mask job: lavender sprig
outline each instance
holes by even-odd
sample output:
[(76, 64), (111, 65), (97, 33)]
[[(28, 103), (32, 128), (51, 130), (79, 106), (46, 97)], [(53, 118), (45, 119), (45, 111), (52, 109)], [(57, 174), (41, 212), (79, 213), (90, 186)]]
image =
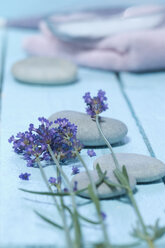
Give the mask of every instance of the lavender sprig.
[[(61, 132), (59, 134), (59, 129), (50, 127), (52, 126), (52, 122), (50, 122), (43, 117), (38, 119), (41, 123), (38, 128), (35, 128), (33, 124), (29, 124), (29, 130), (23, 133), (18, 133), (15, 138), (13, 135), (9, 140), (10, 143), (13, 143), (13, 148), (16, 153), (24, 155), (22, 156), (27, 162), (27, 166), (33, 166), (36, 164), (38, 164), (42, 177), (50, 193), (54, 193), (48, 181), (43, 168), (42, 169), (41, 161), (48, 161), (53, 160), (48, 150), (48, 145), (52, 146), (55, 156), (57, 156), (60, 150), (62, 159), (67, 159), (75, 155), (73, 154), (71, 149), (67, 149), (70, 147), (70, 143), (69, 144), (67, 140), (64, 145), (63, 141), (62, 143), (63, 138)], [(70, 237), (70, 233), (67, 225), (64, 206), (62, 198), (61, 199), (61, 205), (60, 207), (55, 197), (53, 196), (54, 202), (61, 216), (63, 223), (63, 227), (65, 231), (67, 243), (67, 247), (73, 247), (73, 245)], [(62, 128), (66, 129), (71, 138), (70, 142), (76, 142), (74, 138), (76, 130), (76, 126), (71, 125), (67, 120), (67, 126), (66, 125)], [(50, 179), (51, 183), (55, 183), (54, 177)], [(63, 120), (56, 120), (60, 122)], [(64, 124), (65, 121), (63, 121), (63, 126)], [(78, 248), (81, 246), (76, 246)], [(63, 144), (63, 146), (60, 145)]]
[[(66, 217), (64, 207), (62, 203), (61, 207), (59, 206), (57, 201), (55, 197), (53, 195), (53, 199), (55, 204), (56, 205), (59, 212), (61, 216), (63, 223), (63, 229), (64, 227), (67, 243), (66, 241), (67, 245), (68, 248), (72, 247), (72, 241), (70, 235), (69, 229), (67, 225)], [(49, 192), (53, 193), (53, 192), (48, 182), (47, 178), (40, 162), (39, 158), (36, 158), (37, 162), (39, 166), (40, 171), (43, 179), (47, 187)]]
[(122, 171), (116, 156), (110, 143), (105, 136), (101, 128), (100, 123), (100, 119), (99, 114), (106, 110), (108, 108), (107, 104), (104, 103), (107, 99), (105, 95), (105, 91), (99, 90), (98, 95), (95, 97), (91, 98), (90, 94), (88, 91), (83, 97), (87, 105), (87, 109), (86, 110), (88, 115), (90, 115), (92, 119), (96, 121), (96, 124), (100, 134), (107, 145), (112, 155), (116, 168), (114, 172), (115, 175), (119, 181), (122, 187), (125, 189), (135, 211), (141, 225), (144, 236), (144, 238), (149, 248), (154, 248), (154, 242), (151, 237), (147, 230), (147, 226), (145, 224), (141, 214), (138, 207), (131, 188), (130, 186), (127, 172), (126, 167), (123, 167), (123, 171)]
[(82, 158), (78, 151), (76, 152), (77, 156), (85, 169), (88, 176), (90, 182), (90, 186), (92, 186), (88, 189), (90, 189), (89, 192), (91, 192), (91, 198), (93, 194), (94, 201), (93, 199), (93, 201), (95, 205), (99, 220), (101, 224), (102, 228), (105, 241), (105, 247), (110, 248), (113, 246), (110, 243), (109, 239), (105, 225), (104, 221), (103, 220), (101, 208), (100, 203), (98, 196), (96, 185), (92, 178), (92, 177), (88, 168), (85, 162)]
[(92, 98), (90, 94), (90, 92), (85, 93), (85, 95), (83, 97), (85, 102), (87, 106), (86, 110), (87, 114), (91, 116), (92, 118), (96, 118), (94, 117), (99, 114), (108, 109), (108, 104), (106, 103), (107, 99), (106, 95), (105, 97), (105, 92), (101, 90), (99, 90), (97, 96), (96, 96)]
[(52, 157), (50, 155), (48, 151), (48, 144), (50, 145), (55, 157), (60, 156), (60, 160), (63, 162), (76, 157), (75, 150), (81, 151), (82, 147), (83, 147), (79, 140), (76, 137), (77, 129), (76, 125), (70, 123), (68, 119), (64, 118), (63, 119), (59, 118), (54, 123), (59, 125), (55, 128), (52, 127), (53, 122), (50, 122), (43, 117), (37, 118), (40, 122), (39, 128), (35, 128), (33, 124), (29, 124), (29, 130), (23, 133), (19, 132), (16, 137), (12, 136), (9, 138), (9, 142), (13, 144), (13, 148), (16, 153), (22, 155), (27, 162), (27, 166), (32, 167), (37, 164), (36, 158), (38, 158), (42, 161), (52, 161)]
[(73, 214), (75, 229), (75, 239), (76, 237), (75, 243), (75, 247), (78, 248), (82, 247), (82, 240), (81, 233), (81, 229), (78, 217), (79, 214), (78, 213), (75, 198), (74, 189), (73, 189), (67, 176), (62, 169), (59, 163), (59, 161), (55, 156), (52, 149), (51, 148), (49, 144), (48, 146), (48, 150), (54, 162), (64, 179), (67, 184), (71, 197), (72, 201), (73, 210)]
[[(106, 247), (111, 247), (108, 236), (102, 216), (101, 212), (100, 203), (98, 198), (96, 186), (91, 176), (87, 166), (83, 160), (80, 155), (80, 151), (82, 148), (82, 146), (80, 142), (76, 137), (77, 133), (77, 127), (73, 124), (71, 124), (68, 120), (64, 118), (65, 119), (58, 119), (58, 120), (54, 122), (57, 124), (57, 128), (60, 139), (61, 144), (62, 148), (63, 146), (67, 142), (71, 147), (68, 146), (69, 151), (71, 148), (71, 152), (72, 156), (77, 156), (82, 163), (86, 171), (90, 181), (92, 188), (92, 194), (94, 194), (94, 197), (97, 201), (97, 205), (94, 201), (95, 204), (100, 223), (101, 223), (103, 231), (106, 244)], [(68, 178), (67, 177), (59, 165), (59, 161), (61, 160), (61, 153), (57, 154), (57, 156), (54, 155), (52, 149), (50, 145), (48, 145), (48, 150), (52, 158), (60, 172), (64, 179), (67, 183), (71, 192), (72, 193)], [(101, 90), (98, 94), (99, 99), (101, 102), (101, 99), (105, 100), (105, 98), (104, 94)], [(73, 207), (75, 203), (74, 200), (74, 196), (75, 195), (71, 194)], [(90, 153), (89, 154), (93, 156), (96, 153), (92, 150), (88, 152)]]

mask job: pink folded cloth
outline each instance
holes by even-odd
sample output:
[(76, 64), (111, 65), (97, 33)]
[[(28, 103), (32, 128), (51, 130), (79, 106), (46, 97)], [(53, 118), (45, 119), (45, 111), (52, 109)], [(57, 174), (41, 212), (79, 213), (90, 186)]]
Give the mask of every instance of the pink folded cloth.
[[(98, 39), (90, 39), (68, 40), (64, 40), (58, 36), (54, 35), (47, 26), (46, 22), (42, 21), (40, 25), (41, 34), (31, 36), (25, 39), (23, 46), (26, 51), (31, 55), (46, 56), (61, 57), (69, 59), (80, 65), (95, 68), (113, 71), (133, 71), (131, 72), (148, 71), (165, 69), (165, 6), (143, 6), (126, 9), (122, 14), (122, 18), (130, 18), (129, 20), (138, 16), (154, 15), (160, 13), (162, 17), (161, 22), (157, 25), (144, 30), (137, 30), (114, 33)], [(81, 16), (77, 14), (59, 16), (54, 18), (54, 23), (58, 25), (60, 22), (74, 21), (86, 18), (86, 15), (82, 13)], [(97, 14), (99, 16), (99, 10)]]

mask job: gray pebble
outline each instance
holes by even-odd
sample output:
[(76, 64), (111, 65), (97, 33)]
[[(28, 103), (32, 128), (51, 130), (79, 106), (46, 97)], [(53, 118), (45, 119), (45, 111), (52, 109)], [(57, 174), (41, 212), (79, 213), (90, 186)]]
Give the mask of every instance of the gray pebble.
[(58, 58), (44, 57), (30, 57), (23, 60), (17, 62), (13, 65), (12, 69), (12, 73), (15, 78), (21, 82), (23, 82), (33, 84), (65, 84), (70, 83), (76, 81), (77, 77), (77, 68), (75, 65), (68, 61), (63, 59)]
[[(58, 118), (65, 118), (69, 119), (70, 122), (76, 124), (78, 127), (78, 131), (77, 136), (80, 141), (85, 145), (83, 146), (101, 146), (105, 145), (105, 143), (98, 131), (95, 121), (92, 120), (90, 116), (84, 113), (73, 111), (62, 111), (54, 114), (50, 117), (49, 118), (50, 121), (54, 121)], [(101, 127), (106, 137), (112, 145), (113, 144), (119, 142), (126, 136), (127, 132), (127, 128), (125, 124), (118, 120), (114, 119), (111, 118), (101, 117)]]
[[(120, 188), (119, 187), (114, 190), (108, 186), (104, 183), (103, 183), (97, 188), (98, 192), (98, 197), (101, 199), (107, 199), (123, 195), (125, 194), (125, 190)], [(82, 172), (80, 173), (75, 175), (72, 179), (72, 185), (74, 185), (74, 182), (77, 182), (77, 189), (80, 190), (86, 188), (90, 183), (88, 176), (86, 172)], [(112, 182), (114, 183), (118, 183), (117, 179), (116, 178), (113, 173), (114, 172), (109, 173), (108, 171), (107, 175), (108, 179)], [(97, 172), (95, 171), (90, 171), (91, 176), (95, 183), (98, 182), (99, 178)], [(134, 189), (136, 185), (136, 181), (134, 177), (133, 176), (129, 176), (129, 179), (132, 190)], [(87, 198), (90, 198), (87, 190), (85, 191), (80, 193), (79, 195)]]
[[(159, 160), (155, 158), (143, 155), (137, 154), (117, 153), (116, 156), (120, 165), (122, 166), (125, 165), (129, 174), (136, 178), (136, 181), (142, 183), (155, 181), (160, 179), (165, 176), (165, 164), (163, 163)], [(111, 172), (115, 169), (115, 165), (112, 157), (111, 154), (107, 154), (97, 158), (94, 162), (94, 168), (96, 168), (97, 163), (98, 163), (103, 171), (107, 171)]]

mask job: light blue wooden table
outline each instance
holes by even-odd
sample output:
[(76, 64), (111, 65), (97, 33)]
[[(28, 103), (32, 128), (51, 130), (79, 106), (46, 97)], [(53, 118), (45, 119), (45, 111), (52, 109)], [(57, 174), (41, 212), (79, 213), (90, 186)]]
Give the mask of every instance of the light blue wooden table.
[[(60, 247), (64, 245), (64, 239), (63, 234), (45, 223), (36, 216), (33, 210), (37, 209), (44, 214), (58, 221), (59, 217), (56, 211), (52, 206), (50, 198), (28, 195), (17, 190), (21, 187), (36, 190), (45, 190), (45, 186), (42, 182), (38, 169), (25, 167), (25, 162), (12, 152), (10, 143), (8, 145), (8, 138), (19, 131), (24, 131), (31, 122), (37, 124), (37, 117), (42, 116), (48, 117), (54, 112), (66, 109), (76, 110), (84, 112), (84, 104), (81, 96), (87, 91), (91, 91), (94, 95), (100, 87), (107, 92), (110, 107), (105, 116), (119, 119), (127, 124), (129, 131), (124, 145), (114, 147), (115, 152), (128, 152), (139, 153), (157, 157), (165, 162), (165, 98), (164, 94), (165, 90), (165, 73), (134, 74), (122, 73), (119, 78), (113, 73), (79, 68), (79, 81), (75, 84), (67, 86), (46, 87), (34, 86), (19, 83), (14, 80), (10, 72), (12, 64), (16, 61), (26, 56), (21, 46), (23, 38), (32, 32), (24, 30), (18, 30), (14, 29), (9, 31), (3, 30), (0, 31), (0, 72), (1, 94), (1, 113), (0, 178), (0, 247), (5, 248), (11, 248), (38, 247), (43, 246), (46, 248), (52, 245), (52, 247)], [(136, 223), (136, 217), (131, 206), (117, 199), (115, 200), (102, 201), (102, 207), (108, 216), (106, 221), (109, 234), (111, 241), (116, 244), (124, 244), (134, 241), (130, 234), (133, 225)], [(140, 209), (147, 224), (153, 224), (156, 219), (160, 217), (160, 224), (165, 225), (165, 189), (164, 182), (161, 181), (153, 184), (138, 185), (135, 196), (138, 202)], [(92, 229), (87, 225), (82, 227), (85, 235), (85, 239), (89, 241), (98, 241), (101, 239), (100, 230), (96, 228)], [(94, 211), (91, 204), (79, 209), (88, 216), (94, 217)], [(30, 182), (18, 180), (18, 175), (22, 172), (28, 172), (32, 174)], [(92, 169), (92, 160), (87, 157), (85, 149), (82, 153), (84, 158)], [(165, 247), (165, 236), (158, 242), (157, 247), (161, 248)], [(53, 171), (52, 166), (44, 169), (48, 176), (53, 176)], [(108, 149), (97, 149), (97, 156), (108, 153)], [(69, 174), (72, 164), (63, 168)], [(78, 203), (84, 202), (84, 199), (78, 198)], [(9, 16), (15, 15), (16, 11)]]

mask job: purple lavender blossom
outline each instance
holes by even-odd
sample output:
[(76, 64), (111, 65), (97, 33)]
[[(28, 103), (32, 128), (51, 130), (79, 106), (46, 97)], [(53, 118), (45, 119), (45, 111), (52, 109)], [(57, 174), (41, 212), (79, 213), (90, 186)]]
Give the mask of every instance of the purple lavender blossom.
[(29, 125), (28, 131), (23, 132), (19, 132), (16, 137), (12, 136), (9, 138), (9, 142), (13, 144), (14, 151), (18, 154), (22, 154), (23, 158), (27, 161), (27, 166), (30, 167), (35, 165), (38, 158), (41, 161), (53, 161), (48, 151), (48, 145), (50, 146), (55, 156), (59, 158), (62, 162), (76, 157), (76, 151), (80, 152), (82, 148), (82, 145), (76, 136), (77, 134), (77, 126), (69, 122), (69, 120), (65, 118), (62, 119), (60, 118), (55, 121), (56, 127), (52, 127), (53, 123), (43, 117), (38, 118), (40, 123), (39, 127), (35, 128), (33, 124)]
[[(74, 181), (73, 190), (75, 193), (78, 189), (77, 187), (78, 183), (77, 181)], [(63, 192), (68, 193), (69, 193), (69, 189), (68, 188), (64, 188), (63, 191)]]
[(108, 217), (107, 216), (104, 212), (101, 212), (102, 219), (104, 220)]
[(72, 169), (72, 175), (78, 174), (80, 171), (78, 167), (73, 166)]
[(14, 151), (18, 154), (22, 154), (24, 159), (27, 161), (27, 166), (29, 167), (33, 166), (36, 162), (36, 158), (38, 158), (42, 161), (43, 160), (47, 160), (45, 161), (51, 160), (51, 158), (47, 150), (47, 145), (52, 143), (52, 140), (55, 134), (55, 130), (54, 128), (50, 128), (52, 124), (52, 122), (50, 122), (44, 118), (43, 117), (38, 119), (41, 123), (38, 128), (34, 128), (34, 124), (30, 124), (29, 127), (28, 131), (23, 132), (19, 132), (16, 136), (17, 137), (11, 136), (8, 142), (13, 143), (13, 147)]
[(50, 177), (48, 181), (50, 184), (55, 185), (57, 184), (57, 179), (53, 177)]
[(69, 192), (68, 188), (64, 188), (63, 191), (63, 192), (68, 193)]
[(78, 190), (77, 185), (78, 187), (78, 182), (76, 181), (74, 181), (73, 191), (76, 192)]
[(60, 175), (57, 179), (54, 177), (50, 177), (48, 181), (50, 184), (55, 185), (60, 185), (61, 183), (61, 179)]
[(93, 149), (89, 150), (88, 148), (87, 153), (90, 157), (96, 156), (96, 154), (94, 150)]
[(19, 176), (20, 179), (25, 180), (29, 180), (29, 177), (32, 175), (28, 173), (21, 173)]
[(77, 134), (77, 126), (74, 124), (70, 123), (68, 119), (64, 118), (58, 118), (54, 123), (58, 125), (56, 128), (57, 136), (54, 143), (54, 148), (55, 154), (60, 154), (61, 161), (62, 160), (68, 160), (76, 157), (76, 151), (80, 152), (83, 146), (77, 138), (76, 136)]
[(14, 135), (12, 135), (8, 140), (9, 143), (12, 143), (14, 140)]
[(108, 104), (106, 103), (107, 99), (108, 98), (104, 95), (107, 93), (103, 92), (105, 91), (99, 90), (97, 96), (96, 96), (92, 98), (90, 94), (90, 92), (85, 93), (84, 97), (83, 95), (84, 100), (87, 105), (86, 111), (88, 115), (89, 115), (93, 118), (97, 117), (95, 116), (97, 115), (108, 109)]

